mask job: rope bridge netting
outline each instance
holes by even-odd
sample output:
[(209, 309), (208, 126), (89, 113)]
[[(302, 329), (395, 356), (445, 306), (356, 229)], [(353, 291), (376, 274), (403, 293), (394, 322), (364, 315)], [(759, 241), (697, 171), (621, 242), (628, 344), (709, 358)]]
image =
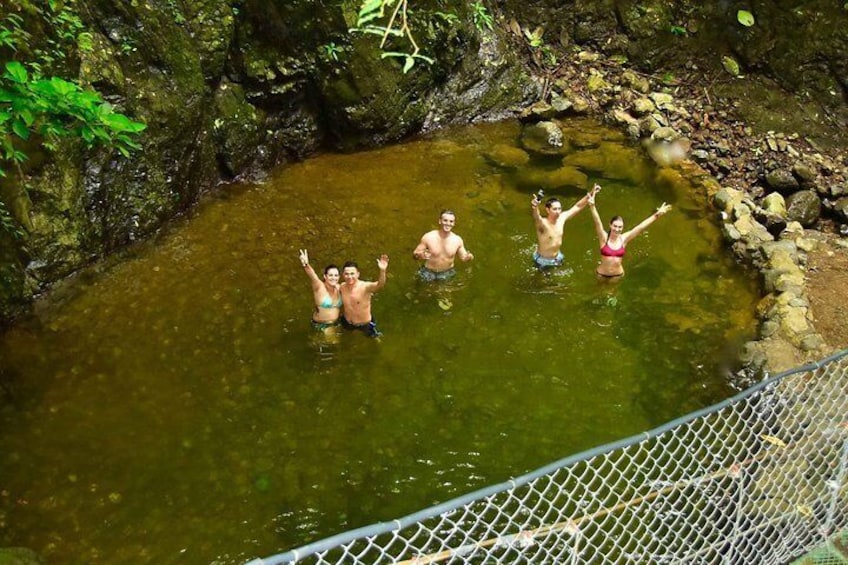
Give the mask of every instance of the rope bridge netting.
[[(784, 564), (823, 543), (838, 547), (848, 536), (848, 353), (847, 349), (824, 360), (770, 378), (725, 401), (639, 435), (558, 461), (508, 482), (487, 488), (394, 521), (361, 528), (284, 553), (251, 561), (249, 565), (277, 565), (295, 563), (334, 564), (516, 563), (537, 564)], [(814, 561), (822, 565), (847, 562), (834, 557)]]

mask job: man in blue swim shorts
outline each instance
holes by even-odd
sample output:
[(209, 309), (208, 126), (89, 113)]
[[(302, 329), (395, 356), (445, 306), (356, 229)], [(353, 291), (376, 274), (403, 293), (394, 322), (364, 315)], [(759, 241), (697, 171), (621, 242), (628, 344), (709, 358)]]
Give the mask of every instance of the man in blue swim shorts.
[(541, 269), (544, 268), (554, 267), (558, 267), (562, 265), (564, 258), (563, 252), (557, 252), (556, 256), (552, 258), (547, 258), (540, 255), (538, 251), (534, 251), (533, 255), (533, 259), (536, 266)]
[(342, 318), (342, 324), (345, 329), (359, 330), (363, 332), (366, 336), (375, 338), (384, 335), (377, 328), (376, 322), (373, 318), (368, 323), (356, 324), (351, 323), (344, 318)]
[(388, 256), (384, 254), (377, 260), (379, 271), (377, 282), (360, 280), (360, 274), (358, 266), (355, 262), (349, 261), (344, 264), (342, 274), (344, 282), (340, 287), (342, 299), (342, 323), (345, 328), (361, 330), (370, 337), (378, 337), (382, 335), (377, 328), (371, 313), (371, 305), (372, 295), (385, 286), (387, 278)]
[(564, 226), (565, 222), (574, 216), (587, 206), (590, 196), (595, 193), (594, 187), (591, 192), (582, 198), (568, 210), (563, 213), (561, 202), (556, 198), (550, 198), (545, 202), (546, 216), (540, 214), (538, 207), (541, 202), (538, 195), (534, 194), (531, 204), (531, 213), (535, 223), (537, 239), (537, 248), (533, 256), (534, 262), (540, 269), (558, 266), (562, 264), (564, 257), (560, 250), (562, 245)]
[(439, 229), (428, 232), (423, 235), (418, 245), (413, 252), (413, 257), (417, 260), (425, 260), (418, 273), (423, 281), (439, 281), (451, 279), (455, 274), (454, 263), (457, 256), (464, 262), (473, 260), (474, 256), (465, 248), (463, 240), (460, 236), (452, 231), (456, 220), (454, 212), (450, 210), (443, 210), (439, 217)]
[(418, 275), (422, 280), (427, 282), (436, 281), (444, 281), (449, 280), (456, 275), (456, 270), (453, 268), (443, 271), (433, 271), (422, 265), (418, 271)]

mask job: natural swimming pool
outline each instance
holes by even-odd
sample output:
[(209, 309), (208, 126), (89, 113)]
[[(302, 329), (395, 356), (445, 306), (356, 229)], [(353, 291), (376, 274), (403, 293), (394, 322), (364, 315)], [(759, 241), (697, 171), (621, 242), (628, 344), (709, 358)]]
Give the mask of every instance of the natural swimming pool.
[[(426, 139), (353, 155), (325, 155), (282, 169), (261, 185), (234, 187), (207, 200), (190, 220), (176, 223), (153, 242), (127, 250), (121, 263), (92, 270), (61, 286), (0, 341), (6, 401), (0, 410), (0, 546), (21, 545), (36, 549), (51, 562), (241, 562), (361, 525), (398, 516), (521, 473), (585, 448), (632, 434), (726, 397), (730, 391), (724, 366), (754, 329), (755, 283), (724, 257), (719, 233), (703, 204), (678, 177), (655, 170), (614, 132), (589, 122), (566, 123), (570, 154), (539, 157), (515, 170), (500, 169), (483, 156), (497, 144), (516, 145), (520, 126), (507, 122), (442, 131)], [(564, 157), (605, 187), (597, 201), (603, 219), (619, 213), (631, 227), (666, 200), (675, 208), (629, 246), (624, 279), (614, 284), (596, 279), (597, 245), (588, 210), (565, 224), (565, 266), (543, 276), (529, 262), (535, 239), (528, 201), (541, 182), (568, 207), (584, 193), (580, 189), (555, 186)], [(373, 311), (385, 335), (378, 342), (350, 332), (330, 340), (310, 330), (311, 293), (297, 257), (307, 247), (314, 267), (358, 259), (364, 280), (374, 280), (379, 253), (390, 255), (389, 284), (375, 297)], [(439, 209), (456, 210), (456, 229), (476, 256), (447, 284), (419, 283), (411, 253), (423, 232), (435, 228)]]

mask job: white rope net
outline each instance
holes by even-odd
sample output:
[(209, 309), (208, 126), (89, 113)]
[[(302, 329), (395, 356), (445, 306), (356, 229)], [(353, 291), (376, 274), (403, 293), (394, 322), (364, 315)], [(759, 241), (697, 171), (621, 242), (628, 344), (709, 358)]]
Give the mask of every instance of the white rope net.
[(393, 522), (366, 527), (272, 557), (251, 561), (251, 565), (301, 563), (328, 564), (522, 563), (531, 564), (785, 564), (816, 547), (821, 548), (812, 563), (824, 565), (848, 563), (840, 554), (848, 534), (848, 349), (820, 363), (776, 376), (722, 403), (636, 437), (563, 460), (505, 484), (494, 486)]

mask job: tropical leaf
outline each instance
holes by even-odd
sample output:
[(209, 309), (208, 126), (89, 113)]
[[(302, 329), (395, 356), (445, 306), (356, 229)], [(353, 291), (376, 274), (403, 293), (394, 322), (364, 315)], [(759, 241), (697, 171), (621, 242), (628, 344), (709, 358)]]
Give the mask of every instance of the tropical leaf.
[(722, 65), (725, 70), (730, 74), (734, 76), (740, 76), (740, 68), (738, 62), (734, 58), (727, 56), (723, 56), (721, 60)]
[(747, 27), (751, 27), (755, 24), (755, 20), (753, 14), (746, 10), (737, 10), (737, 21), (741, 24)]
[(404, 63), (403, 70), (402, 72), (405, 74), (413, 67), (415, 63), (415, 59), (411, 56), (407, 56)]
[(6, 62), (5, 69), (6, 67), (6, 72), (4, 76), (17, 83), (24, 84), (28, 81), (28, 74), (26, 69), (20, 62), (14, 61)]
[(23, 109), (18, 113), (23, 120), (26, 126), (29, 127), (33, 125), (35, 118), (32, 112), (28, 109)]
[(26, 125), (22, 120), (18, 119), (14, 119), (12, 123), (12, 131), (20, 138), (24, 140), (28, 140), (30, 136), (30, 131)]
[(368, 22), (383, 16), (383, 0), (365, 0), (361, 7), (358, 15), (357, 26), (361, 26)]
[(90, 144), (94, 141), (95, 136), (92, 130), (88, 125), (84, 125), (80, 130), (80, 134), (84, 141)]

